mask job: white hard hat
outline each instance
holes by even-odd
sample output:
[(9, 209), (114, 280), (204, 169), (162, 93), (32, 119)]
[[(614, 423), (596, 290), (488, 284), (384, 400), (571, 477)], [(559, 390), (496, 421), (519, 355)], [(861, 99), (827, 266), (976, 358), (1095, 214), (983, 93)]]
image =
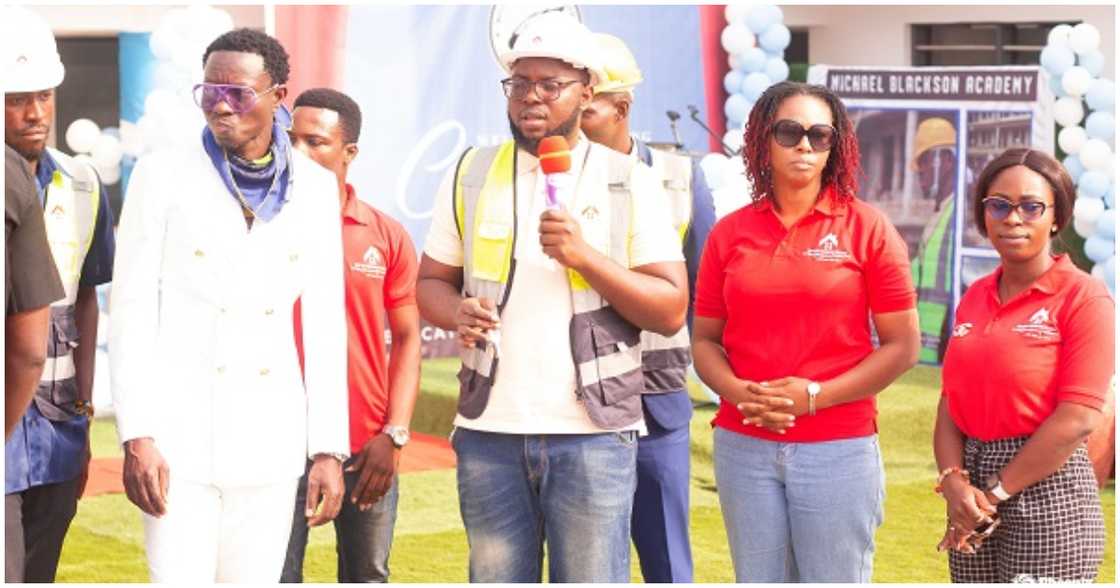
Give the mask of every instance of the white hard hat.
[(41, 91), (57, 87), (64, 79), (65, 69), (60, 58), (54, 36), (47, 22), (38, 14), (22, 6), (3, 6), (0, 20), (4, 42), (3, 55), (3, 89), (5, 93)]
[(587, 27), (571, 16), (558, 12), (550, 12), (534, 17), (523, 25), (512, 42), (511, 49), (500, 55), (499, 60), (507, 73), (512, 73), (513, 64), (519, 59), (532, 57), (549, 58), (560, 60), (580, 69), (586, 69), (591, 75), (590, 85), (595, 86), (607, 77), (603, 72), (596, 39)]

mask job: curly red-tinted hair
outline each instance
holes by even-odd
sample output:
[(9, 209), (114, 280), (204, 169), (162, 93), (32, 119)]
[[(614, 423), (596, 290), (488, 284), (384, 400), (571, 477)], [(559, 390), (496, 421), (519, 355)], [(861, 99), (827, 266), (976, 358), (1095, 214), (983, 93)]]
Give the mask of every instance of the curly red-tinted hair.
[(806, 95), (818, 98), (827, 104), (831, 111), (837, 135), (822, 174), (822, 190), (832, 186), (838, 199), (843, 202), (855, 198), (858, 188), (857, 179), (860, 174), (860, 159), (858, 142), (853, 125), (848, 116), (843, 102), (832, 92), (823, 86), (787, 81), (770, 86), (752, 107), (744, 134), (743, 158), (747, 175), (753, 186), (755, 202), (761, 202), (768, 199), (773, 203), (773, 185), (770, 161), (770, 141), (777, 110), (783, 101), (791, 96)]

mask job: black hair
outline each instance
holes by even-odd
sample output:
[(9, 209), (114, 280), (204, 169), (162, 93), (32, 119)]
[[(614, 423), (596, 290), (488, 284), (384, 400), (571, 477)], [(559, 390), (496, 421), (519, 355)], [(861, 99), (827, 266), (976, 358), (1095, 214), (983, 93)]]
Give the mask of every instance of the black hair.
[(257, 54), (263, 57), (265, 71), (269, 74), (273, 83), (279, 85), (287, 82), (290, 70), (288, 54), (282, 45), (274, 38), (260, 31), (248, 28), (239, 28), (223, 34), (212, 41), (205, 50), (202, 61), (204, 66), (211, 53), (219, 51), (228, 51)]
[(339, 91), (328, 88), (314, 88), (305, 91), (298, 96), (293, 104), (294, 108), (305, 107), (322, 108), (338, 112), (344, 143), (357, 143), (359, 138), (362, 120), (361, 110), (357, 103), (349, 96)]
[(1029, 148), (1012, 148), (1005, 151), (987, 164), (981, 172), (976, 183), (973, 198), (973, 209), (974, 221), (978, 230), (982, 235), (987, 236), (983, 199), (987, 197), (991, 186), (1002, 172), (1012, 167), (1022, 165), (1043, 177), (1049, 185), (1053, 193), (1055, 225), (1058, 231), (1064, 229), (1073, 218), (1073, 206), (1076, 196), (1075, 184), (1063, 165), (1047, 153)]

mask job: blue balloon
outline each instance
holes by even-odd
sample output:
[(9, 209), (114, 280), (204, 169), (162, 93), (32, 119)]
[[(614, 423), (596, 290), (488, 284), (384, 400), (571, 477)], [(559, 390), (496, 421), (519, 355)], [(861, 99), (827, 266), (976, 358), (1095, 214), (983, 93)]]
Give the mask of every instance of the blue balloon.
[(1112, 113), (1108, 111), (1096, 111), (1089, 114), (1084, 122), (1085, 128), (1089, 137), (1100, 139), (1107, 141), (1111, 141), (1115, 133), (1115, 119)]
[(783, 24), (778, 23), (772, 25), (763, 32), (758, 38), (758, 45), (762, 48), (769, 52), (777, 52), (782, 51), (790, 44), (791, 36), (790, 30)]
[(750, 102), (755, 102), (771, 84), (771, 80), (765, 73), (755, 72), (746, 76), (741, 87), (743, 96)]
[(753, 47), (740, 54), (740, 68), (744, 75), (751, 73), (764, 71), (767, 63), (768, 57), (765, 51), (757, 47)]
[(765, 73), (771, 82), (775, 83), (787, 80), (789, 78), (790, 68), (783, 58), (772, 58), (767, 61), (765, 69)]
[(1107, 209), (1098, 217), (1095, 229), (1095, 235), (1110, 241), (1115, 241), (1116, 227), (1116, 211), (1113, 209)]
[(724, 108), (725, 114), (729, 122), (728, 127), (734, 127), (741, 126), (743, 122), (747, 119), (752, 103), (745, 98), (742, 94), (736, 93), (730, 95), (725, 103)]
[(1115, 185), (1110, 185), (1109, 189), (1104, 196), (1104, 200), (1109, 208), (1115, 208)]
[(783, 19), (783, 15), (781, 9), (773, 5), (760, 5), (753, 8), (747, 13), (746, 23), (749, 29), (757, 35), (762, 33), (768, 29), (773, 24), (781, 23)]
[(723, 82), (725, 89), (729, 95), (734, 94), (738, 92), (743, 80), (743, 74), (737, 70), (731, 69), (725, 76)]
[(1110, 293), (1115, 297), (1116, 265), (1116, 259), (1114, 255), (1104, 262), (1102, 270), (1103, 270), (1105, 277), (1105, 283), (1108, 288)]
[(1048, 70), (1051, 75), (1060, 77), (1069, 68), (1075, 65), (1075, 56), (1072, 50), (1067, 47), (1048, 45), (1040, 52), (1040, 64)]
[(1098, 78), (1092, 82), (1088, 91), (1086, 94), (1085, 99), (1091, 109), (1095, 111), (1113, 111), (1115, 100), (1115, 85), (1112, 80), (1105, 78)]
[(1073, 155), (1067, 155), (1062, 161), (1063, 166), (1064, 166), (1075, 184), (1078, 182), (1081, 175), (1085, 171), (1079, 157), (1075, 154)]
[(1060, 76), (1050, 76), (1049, 81), (1049, 87), (1055, 98), (1065, 97), (1067, 95), (1062, 85)]
[(1104, 197), (1110, 186), (1110, 179), (1104, 174), (1097, 171), (1087, 171), (1081, 174), (1077, 182), (1077, 192), (1085, 196), (1099, 199)]
[(1115, 255), (1115, 242), (1101, 237), (1094, 233), (1085, 241), (1084, 250), (1087, 257), (1095, 263), (1100, 263), (1105, 261)]
[(1105, 62), (1105, 58), (1102, 52), (1097, 49), (1088, 53), (1082, 54), (1078, 57), (1078, 64), (1086, 69), (1093, 78), (1098, 77), (1103, 71)]

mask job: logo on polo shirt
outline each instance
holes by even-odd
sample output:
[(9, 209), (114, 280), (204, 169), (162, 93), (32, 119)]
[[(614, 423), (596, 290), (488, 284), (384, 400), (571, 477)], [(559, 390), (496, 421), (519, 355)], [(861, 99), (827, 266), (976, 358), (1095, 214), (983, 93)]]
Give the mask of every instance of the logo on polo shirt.
[(965, 322), (958, 325), (953, 329), (952, 336), (955, 337), (964, 337), (972, 330), (973, 324), (969, 322)]
[(380, 251), (373, 246), (369, 246), (364, 254), (361, 262), (353, 262), (350, 270), (361, 273), (375, 279), (384, 278), (387, 269)]
[(839, 250), (839, 241), (835, 233), (829, 233), (820, 239), (816, 248), (807, 249), (804, 254), (820, 261), (831, 262), (839, 262), (849, 259), (852, 255), (847, 251)]
[(1045, 340), (1051, 340), (1058, 336), (1058, 331), (1050, 314), (1047, 308), (1041, 308), (1030, 316), (1026, 322), (1014, 326), (1011, 330), (1030, 338)]

